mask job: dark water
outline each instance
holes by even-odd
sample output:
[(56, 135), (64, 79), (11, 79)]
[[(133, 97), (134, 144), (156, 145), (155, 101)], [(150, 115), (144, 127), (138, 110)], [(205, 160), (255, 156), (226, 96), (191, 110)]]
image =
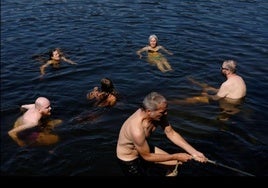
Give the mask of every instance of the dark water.
[[(160, 92), (168, 99), (179, 99), (200, 94), (200, 88), (190, 83), (187, 78), (189, 76), (216, 87), (224, 80), (219, 71), (222, 61), (226, 59), (234, 59), (239, 62), (238, 73), (244, 77), (248, 90), (247, 96), (240, 112), (224, 122), (217, 119), (220, 112), (218, 103), (189, 105), (169, 105), (169, 118), (172, 125), (186, 140), (212, 160), (258, 176), (268, 176), (268, 138), (267, 103), (268, 18), (268, 4), (266, 0), (181, 1), (147, 0), (87, 1), (65, 0), (58, 1), (50, 0), (29, 1), (2, 0), (1, 5), (1, 173), (5, 175), (22, 176), (121, 176), (122, 174), (115, 157), (115, 151), (118, 133), (122, 124), (138, 107), (145, 95), (152, 91)], [(60, 136), (60, 140), (56, 145), (33, 147), (19, 147), (7, 134), (20, 114), (19, 105), (31, 103), (39, 96), (47, 96), (51, 101), (53, 109), (52, 114), (53, 118), (61, 118), (64, 122), (53, 131)], [(77, 115), (102, 111), (93, 107), (86, 99), (86, 93), (99, 84), (101, 77), (110, 77), (121, 95), (121, 100), (111, 109), (106, 110), (100, 117), (81, 123), (76, 123), (72, 121)], [(155, 67), (138, 58), (135, 51), (146, 45), (149, 34), (156, 34), (159, 38), (159, 43), (175, 54), (167, 57), (174, 71), (163, 74)], [(44, 53), (55, 47), (60, 47), (77, 65), (62, 64), (59, 69), (48, 68), (43, 79), (39, 78), (39, 69), (40, 63), (32, 59), (33, 55)], [(243, 174), (211, 164), (200, 164), (196, 162), (189, 162), (181, 167), (180, 176), (244, 176)], [(178, 151), (178, 148), (168, 141), (161, 130), (157, 130), (151, 138), (158, 146), (171, 152)]]

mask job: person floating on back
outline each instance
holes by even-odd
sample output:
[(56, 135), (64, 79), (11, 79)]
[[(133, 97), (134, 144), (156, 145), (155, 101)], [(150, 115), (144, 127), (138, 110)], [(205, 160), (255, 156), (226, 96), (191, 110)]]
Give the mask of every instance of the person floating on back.
[(173, 70), (171, 66), (165, 57), (160, 51), (164, 51), (166, 53), (170, 55), (173, 55), (173, 53), (167, 50), (167, 49), (160, 45), (158, 45), (158, 37), (155, 35), (150, 35), (148, 41), (149, 43), (150, 44), (136, 51), (136, 54), (140, 57), (138, 58), (142, 58), (142, 54), (143, 52), (147, 52), (147, 60), (150, 64), (155, 65), (157, 66), (160, 71), (164, 73), (164, 72), (171, 71)]

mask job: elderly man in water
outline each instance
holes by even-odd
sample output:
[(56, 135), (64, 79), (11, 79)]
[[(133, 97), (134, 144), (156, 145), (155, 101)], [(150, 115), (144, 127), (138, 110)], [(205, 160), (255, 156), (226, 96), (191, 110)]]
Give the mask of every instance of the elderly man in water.
[(15, 123), (13, 128), (8, 132), (9, 136), (20, 146), (24, 146), (29, 144), (40, 145), (47, 145), (51, 144), (56, 143), (59, 139), (57, 135), (50, 134), (47, 128), (48, 127), (52, 128), (56, 125), (62, 123), (62, 120), (51, 120), (46, 122), (46, 123), (43, 121), (45, 117), (47, 117), (51, 115), (51, 109), (50, 102), (47, 98), (43, 97), (39, 97), (35, 100), (35, 104), (26, 104), (21, 106), (22, 110), (26, 110), (23, 115), (18, 118)]

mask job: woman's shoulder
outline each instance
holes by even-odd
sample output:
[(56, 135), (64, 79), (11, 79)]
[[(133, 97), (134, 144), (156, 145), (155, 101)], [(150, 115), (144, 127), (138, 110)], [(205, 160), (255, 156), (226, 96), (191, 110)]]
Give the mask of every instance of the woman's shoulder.
[(148, 45), (145, 46), (141, 49), (143, 50), (146, 51), (144, 50), (149, 50), (151, 47)]
[(115, 99), (116, 101), (117, 97), (116, 94), (114, 94), (110, 93), (108, 96), (109, 99)]
[(115, 94), (109, 93), (107, 99), (105, 100), (112, 102), (117, 100), (117, 96)]
[(89, 100), (93, 99), (97, 99), (101, 93), (98, 89), (98, 87), (94, 87), (93, 90), (87, 93), (87, 99), (91, 99)]
[(117, 100), (117, 96), (113, 94), (110, 93), (106, 99), (106, 102), (104, 102), (108, 105), (106, 106), (114, 106), (116, 104)]
[(60, 61), (57, 61), (55, 60), (51, 59), (46, 62), (48, 64), (53, 64), (51, 65), (58, 64), (60, 63)]

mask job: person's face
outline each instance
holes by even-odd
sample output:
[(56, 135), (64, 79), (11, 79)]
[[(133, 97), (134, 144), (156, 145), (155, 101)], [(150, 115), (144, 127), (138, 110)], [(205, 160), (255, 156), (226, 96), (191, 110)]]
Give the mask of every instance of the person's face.
[(52, 59), (55, 60), (60, 60), (60, 53), (56, 50), (52, 52), (54, 53), (53, 54)]
[(222, 75), (226, 77), (227, 73), (230, 71), (229, 68), (224, 64), (226, 63), (223, 63), (221, 69), (221, 71)]
[(153, 120), (160, 121), (161, 117), (165, 115), (167, 115), (167, 103), (163, 103), (159, 105), (157, 110), (153, 111), (150, 111), (150, 116)]
[(157, 40), (155, 38), (151, 38), (149, 44), (150, 42), (150, 46), (154, 48), (155, 46), (156, 48)]
[(50, 102), (47, 102), (43, 104), (41, 108), (41, 112), (42, 114), (47, 116), (51, 115), (51, 109), (52, 109), (50, 105)]

